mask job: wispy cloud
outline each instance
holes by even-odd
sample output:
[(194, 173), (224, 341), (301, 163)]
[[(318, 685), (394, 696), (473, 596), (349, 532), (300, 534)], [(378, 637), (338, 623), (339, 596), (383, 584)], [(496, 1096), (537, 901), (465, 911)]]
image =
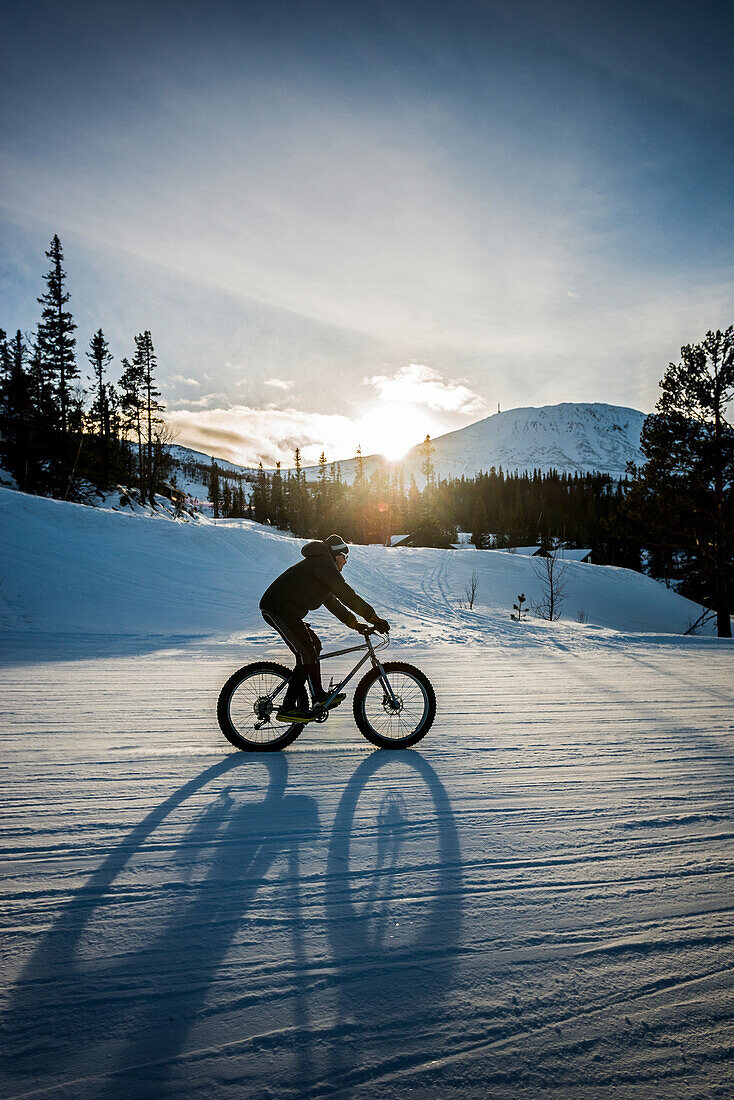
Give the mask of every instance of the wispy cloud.
[(292, 389), (295, 383), (291, 380), (288, 381), (277, 378), (269, 378), (264, 381), (264, 385), (270, 386), (279, 390), (286, 391)]
[(217, 406), (228, 400), (228, 395), (221, 392), (215, 392), (207, 394), (195, 399), (182, 399), (169, 406), (170, 410), (175, 411), (203, 410)]
[(364, 382), (377, 390), (383, 400), (388, 403), (423, 406), (429, 409), (468, 415), (481, 412), (486, 409), (486, 403), (482, 397), (467, 386), (463, 380), (445, 380), (438, 371), (422, 364), (410, 364), (389, 375), (383, 374), (365, 378)]
[(291, 408), (260, 408), (239, 405), (228, 408), (174, 410), (165, 417), (176, 433), (178, 443), (245, 465), (256, 466), (261, 459), (266, 466), (274, 466), (277, 461), (292, 466), (294, 448), (300, 447), (305, 464), (316, 463), (323, 450), (330, 459), (353, 456), (360, 439), (356, 438), (354, 422), (345, 416), (305, 412)]
[(171, 383), (176, 383), (196, 387), (200, 387), (202, 382), (192, 377), (186, 377), (179, 374), (174, 374), (169, 376), (167, 380)]

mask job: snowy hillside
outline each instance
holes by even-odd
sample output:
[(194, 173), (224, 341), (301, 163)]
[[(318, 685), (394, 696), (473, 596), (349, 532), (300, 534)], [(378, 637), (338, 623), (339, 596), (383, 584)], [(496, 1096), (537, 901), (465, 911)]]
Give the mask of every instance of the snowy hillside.
[(176, 444), (171, 444), (166, 448), (176, 463), (197, 464), (210, 467), (214, 460), (221, 471), (228, 472), (240, 475), (254, 476), (257, 472), (254, 468), (241, 466), (220, 458), (215, 459), (205, 453)]
[[(208, 634), (244, 629), (265, 631), (257, 609), (259, 597), (273, 576), (298, 559), (301, 542), (244, 519), (181, 525), (147, 515), (126, 515), (0, 489), (0, 553), (4, 575), (0, 593), (0, 625), (39, 631)], [(522, 633), (535, 637), (559, 628), (536, 621), (519, 626), (508, 621), (513, 602), (521, 591), (532, 601), (542, 596), (532, 559), (493, 551), (471, 552), (356, 546), (349, 557), (348, 573), (351, 583), (388, 614), (404, 637), (419, 641), (425, 636), (461, 640), (478, 637), (517, 639)], [(590, 625), (616, 630), (681, 634), (701, 609), (645, 576), (627, 570), (567, 562), (564, 628), (577, 633), (580, 611)], [(478, 575), (477, 602), (472, 612), (460, 608), (464, 588), (475, 569)]]
[(209, 484), (209, 471), (215, 462), (222, 478), (232, 475), (229, 481), (242, 485), (247, 500), (251, 492), (250, 484), (257, 471), (247, 467), (242, 467), (223, 459), (212, 457), (201, 452), (172, 443), (167, 449), (173, 461), (171, 476), (177, 488), (201, 504), (208, 500)]

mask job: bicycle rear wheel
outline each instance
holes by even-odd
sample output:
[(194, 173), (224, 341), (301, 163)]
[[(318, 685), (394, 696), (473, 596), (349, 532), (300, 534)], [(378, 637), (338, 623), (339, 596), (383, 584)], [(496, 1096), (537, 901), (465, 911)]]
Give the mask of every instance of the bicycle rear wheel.
[[(230, 677), (220, 692), (217, 708), (217, 718), (223, 734), (232, 745), (243, 751), (277, 751), (292, 743), (303, 729), (303, 724), (296, 723), (286, 726), (276, 720), (275, 713), (285, 694), (285, 684), (291, 675), (291, 670), (274, 662), (258, 662), (242, 667)], [(310, 708), (305, 688), (298, 700), (299, 708), (306, 710)]]
[(394, 696), (394, 701), (387, 692), (378, 671), (372, 668), (359, 683), (355, 692), (353, 707), (355, 721), (361, 733), (372, 743), (381, 748), (396, 749), (410, 747), (422, 739), (431, 727), (436, 714), (436, 699), (434, 689), (425, 674), (410, 664), (399, 662), (385, 662), (382, 666)]

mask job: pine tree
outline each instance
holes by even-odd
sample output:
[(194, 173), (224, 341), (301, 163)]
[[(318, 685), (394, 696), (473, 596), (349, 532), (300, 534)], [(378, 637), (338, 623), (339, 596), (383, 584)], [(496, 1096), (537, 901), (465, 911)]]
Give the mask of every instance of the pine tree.
[(290, 512), (290, 529), (297, 535), (304, 535), (307, 518), (306, 513), (306, 494), (305, 477), (303, 473), (300, 447), (296, 447), (294, 453), (294, 470), (288, 481)]
[(92, 368), (96, 389), (91, 411), (91, 416), (98, 433), (99, 473), (99, 481), (106, 487), (108, 482), (110, 461), (109, 416), (107, 389), (104, 379), (105, 371), (112, 359), (107, 342), (101, 327), (90, 340), (87, 356)]
[(355, 471), (354, 484), (355, 488), (361, 489), (364, 485), (366, 480), (364, 460), (362, 452), (361, 445), (358, 445), (355, 455)]
[(212, 460), (209, 479), (208, 494), (208, 498), (213, 507), (213, 514), (215, 519), (220, 518), (220, 511), (222, 500), (220, 484), (219, 471), (215, 461)]
[(265, 523), (269, 516), (269, 488), (267, 475), (264, 470), (262, 460), (260, 460), (254, 488), (252, 496), (253, 512), (254, 519), (259, 523)]
[(137, 475), (142, 496), (145, 492), (145, 482), (143, 440), (143, 417), (144, 405), (142, 364), (136, 360), (130, 362), (124, 357), (122, 363), (123, 370), (119, 382), (121, 397), (120, 403), (124, 435), (133, 434), (137, 444)]
[(286, 526), (286, 521), (284, 501), (282, 472), (281, 471), (281, 462), (277, 461), (275, 471), (272, 476), (271, 489), (271, 515), (272, 521), (277, 528), (281, 529)]
[(101, 328), (93, 336), (90, 341), (87, 357), (92, 368), (96, 388), (94, 402), (92, 408), (92, 416), (95, 421), (100, 438), (104, 438), (107, 433), (106, 428), (108, 421), (106, 390), (104, 375), (107, 367), (112, 360), (108, 345)]
[(56, 234), (46, 255), (52, 264), (46, 276), (46, 292), (38, 301), (43, 307), (41, 322), (38, 329), (37, 348), (44, 373), (54, 379), (55, 395), (58, 402), (58, 423), (62, 436), (67, 435), (72, 401), (71, 382), (80, 374), (75, 359), (75, 338), (73, 334), (77, 327), (70, 312), (66, 309), (70, 296), (65, 287), (66, 272), (63, 267), (63, 254), (60, 239)]
[(5, 332), (0, 329), (0, 453), (4, 467), (15, 477), (20, 487), (26, 491), (36, 487), (37, 464), (38, 458), (32, 445), (33, 419), (30, 378), (26, 369), (27, 349), (22, 333), (18, 330), (13, 340), (8, 344)]
[[(734, 542), (734, 426), (726, 419), (727, 407), (734, 397), (734, 326), (724, 331), (708, 332), (702, 343), (681, 347), (681, 362), (670, 365), (660, 383), (662, 394), (654, 414), (645, 419), (640, 443), (646, 462), (640, 470), (631, 469), (637, 479), (629, 502), (635, 518), (644, 520), (651, 541), (673, 553), (684, 552), (683, 583), (702, 603), (709, 602), (716, 610), (718, 636), (731, 638), (730, 591)], [(699, 593), (690, 590), (697, 583), (704, 589)]]
[(435, 475), (435, 470), (433, 462), (434, 446), (428, 433), (419, 449), (422, 459), (421, 470), (425, 479), (427, 489), (433, 487)]
[(148, 499), (153, 505), (156, 486), (156, 472), (154, 460), (154, 448), (164, 421), (159, 415), (165, 407), (159, 401), (161, 394), (157, 388), (154, 373), (157, 366), (157, 360), (154, 350), (150, 331), (146, 330), (135, 337), (136, 349), (134, 363), (138, 368), (142, 382), (143, 410), (143, 426), (145, 439), (144, 456), (144, 483), (141, 490), (144, 499)]

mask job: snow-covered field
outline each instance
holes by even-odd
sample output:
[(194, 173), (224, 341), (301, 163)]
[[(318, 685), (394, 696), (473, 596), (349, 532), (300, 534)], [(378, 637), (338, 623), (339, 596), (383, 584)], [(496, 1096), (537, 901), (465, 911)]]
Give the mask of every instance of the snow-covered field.
[[(439, 713), (429, 736), (411, 753), (374, 752), (357, 732), (347, 706), (273, 758), (235, 753), (220, 736), (213, 713), (220, 684), (236, 666), (261, 655), (286, 656), (256, 615), (256, 598), (270, 578), (298, 557), (295, 541), (244, 522), (188, 524), (89, 509), (0, 490), (0, 538), (4, 720), (2, 766), (2, 1005), (0, 1009), (0, 1096), (95, 1097), (602, 1097), (731, 1097), (734, 1020), (733, 646), (715, 639), (681, 636), (697, 609), (660, 586), (628, 572), (570, 563), (566, 620), (510, 623), (511, 601), (536, 584), (530, 560), (505, 554), (354, 548), (348, 578), (395, 624), (390, 656), (412, 660), (437, 686)], [(479, 603), (473, 612), (457, 606), (472, 568), (479, 573)], [(335, 621), (329, 640), (345, 638)]]

